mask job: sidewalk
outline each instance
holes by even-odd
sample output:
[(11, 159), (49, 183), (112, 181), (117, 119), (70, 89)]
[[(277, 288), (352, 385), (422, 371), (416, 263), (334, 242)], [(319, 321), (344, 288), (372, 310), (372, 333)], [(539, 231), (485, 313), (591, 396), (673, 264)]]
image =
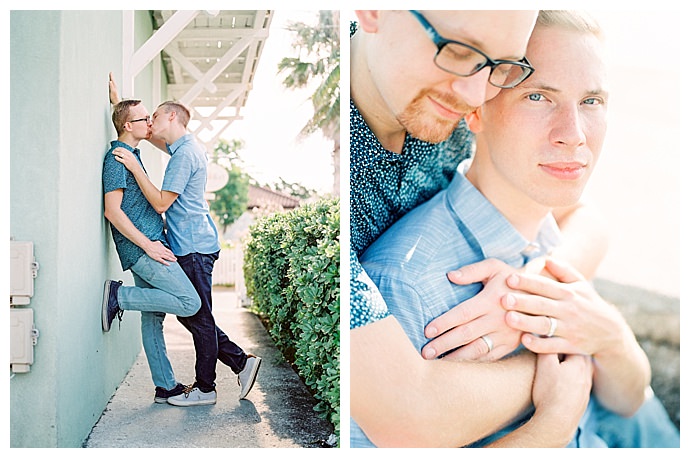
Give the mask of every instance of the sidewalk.
[[(248, 353), (253, 353), (263, 358), (255, 385), (245, 400), (238, 401), (239, 391), (236, 375), (220, 361), (217, 366), (217, 404), (210, 406), (181, 407), (153, 403), (154, 389), (143, 349), (84, 444), (84, 448), (195, 448), (238, 447), (261, 448), (322, 448), (332, 432), (330, 424), (319, 417), (313, 409), (315, 401), (292, 368), (283, 361), (272, 340), (256, 316), (237, 304), (235, 292), (222, 289), (214, 289), (214, 314), (218, 326)], [(167, 348), (177, 379), (184, 384), (193, 383), (195, 355), (191, 335), (173, 316), (168, 315), (164, 323)]]

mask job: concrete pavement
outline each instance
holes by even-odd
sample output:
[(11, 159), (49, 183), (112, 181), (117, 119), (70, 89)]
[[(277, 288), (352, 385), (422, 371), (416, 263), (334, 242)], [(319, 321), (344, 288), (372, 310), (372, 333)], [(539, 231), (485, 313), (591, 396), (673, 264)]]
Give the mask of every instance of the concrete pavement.
[[(272, 340), (256, 316), (238, 305), (234, 291), (214, 288), (214, 313), (218, 326), (248, 353), (253, 353), (263, 358), (255, 385), (245, 400), (238, 401), (240, 391), (236, 375), (226, 366), (219, 362), (217, 368), (217, 404), (210, 406), (181, 407), (153, 403), (154, 388), (143, 350), (108, 404), (102, 415), (84, 444), (84, 448), (233, 448), (237, 447), (260, 448), (313, 448), (324, 447), (332, 432), (330, 424), (319, 417), (313, 409), (315, 401), (292, 368), (283, 361)], [(188, 385), (194, 381), (194, 350), (191, 334), (170, 314), (164, 322), (168, 353), (179, 381)], [(118, 332), (116, 326), (109, 332)]]

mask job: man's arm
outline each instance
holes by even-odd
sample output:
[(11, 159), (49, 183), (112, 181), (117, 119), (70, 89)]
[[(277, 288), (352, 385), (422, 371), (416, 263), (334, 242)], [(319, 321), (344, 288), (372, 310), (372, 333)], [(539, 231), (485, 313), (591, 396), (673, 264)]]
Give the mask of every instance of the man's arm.
[(572, 266), (587, 279), (593, 278), (608, 249), (609, 234), (601, 215), (591, 206), (580, 203), (573, 206), (554, 209), (552, 213), (557, 222), (563, 238), (563, 243), (553, 251), (553, 257), (563, 260)]
[(492, 366), (476, 362), (456, 363), (443, 360), (424, 361), (397, 320), (391, 316), (380, 292), (361, 266), (355, 253), (351, 250), (350, 259), (351, 323), (351, 415), (370, 439), (378, 446), (463, 446), (478, 440), (508, 424), (528, 410), (531, 404), (531, 389), (534, 370), (534, 356), (527, 354)]
[(521, 427), (492, 443), (488, 447), (564, 447), (571, 441), (587, 405), (592, 381), (592, 365), (588, 357), (573, 354), (560, 362), (557, 355), (539, 355), (535, 368), (535, 356), (528, 352), (493, 363), (455, 362), (440, 360), (428, 361), (421, 359), (394, 317), (390, 316), (374, 323), (351, 330), (351, 381), (350, 389), (351, 415), (373, 443), (380, 447), (461, 447), (472, 443), (508, 425), (516, 418), (524, 415), (534, 397), (535, 414)]
[(172, 205), (179, 195), (179, 194), (172, 192), (158, 189), (150, 180), (133, 153), (124, 148), (119, 147), (114, 149), (112, 153), (117, 161), (123, 163), (135, 178), (146, 199), (159, 214), (164, 213)]
[(351, 415), (373, 443), (380, 447), (457, 447), (467, 445), (498, 430), (526, 412), (531, 407), (531, 391), (534, 372), (535, 356), (527, 353), (495, 363), (455, 362), (441, 360), (425, 361), (414, 348), (402, 328), (392, 315), (374, 323), (351, 330), (350, 335), (350, 389)]
[(592, 363), (589, 357), (581, 355), (567, 355), (561, 360), (557, 354), (543, 354), (537, 356), (537, 365), (532, 397), (535, 405), (535, 412), (528, 422), (509, 434), (486, 446), (491, 448), (508, 447), (514, 448), (559, 447), (566, 447), (576, 433), (579, 422), (587, 407), (592, 383)]
[(149, 257), (165, 265), (169, 265), (169, 262), (175, 262), (176, 258), (174, 254), (159, 241), (152, 241), (145, 236), (142, 232), (137, 229), (127, 215), (122, 211), (121, 206), (123, 195), (123, 189), (116, 189), (105, 194), (104, 201), (105, 210), (104, 215), (115, 227), (118, 231), (135, 244), (144, 250)]
[(120, 101), (120, 100), (116, 83), (113, 77), (113, 75), (111, 71), (109, 74), (109, 95), (110, 103), (113, 105), (117, 105)]

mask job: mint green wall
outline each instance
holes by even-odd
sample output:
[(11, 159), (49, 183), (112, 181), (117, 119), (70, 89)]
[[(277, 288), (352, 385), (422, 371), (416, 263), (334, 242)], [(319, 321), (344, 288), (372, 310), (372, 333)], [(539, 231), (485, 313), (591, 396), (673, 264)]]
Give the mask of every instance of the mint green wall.
[[(31, 305), (40, 336), (34, 350), (34, 363), (29, 373), (17, 374), (10, 380), (10, 447), (80, 447), (134, 361), (141, 348), (139, 313), (127, 312), (119, 330), (116, 323), (108, 334), (101, 331), (100, 310), (103, 282), (107, 278), (119, 278), (132, 285), (131, 274), (122, 273), (103, 212), (101, 175), (102, 159), (115, 132), (111, 122), (108, 98), (108, 71), (122, 77), (122, 13), (118, 11), (10, 11), (10, 234), (14, 239), (34, 242), (36, 259), (40, 266)], [(149, 66), (136, 80), (137, 95), (150, 105), (152, 73)], [(149, 12), (141, 11), (136, 14), (137, 44), (152, 34)], [(159, 162), (149, 162), (146, 167), (155, 175), (163, 174)]]

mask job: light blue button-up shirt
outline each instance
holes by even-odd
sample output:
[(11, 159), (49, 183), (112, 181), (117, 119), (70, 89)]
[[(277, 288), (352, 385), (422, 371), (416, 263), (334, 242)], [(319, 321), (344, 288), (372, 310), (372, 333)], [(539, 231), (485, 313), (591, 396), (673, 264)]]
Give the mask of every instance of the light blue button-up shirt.
[(171, 249), (176, 256), (181, 256), (193, 253), (211, 254), (220, 250), (217, 229), (210, 215), (209, 208), (205, 198), (205, 193), (208, 161), (205, 150), (196, 142), (191, 134), (187, 134), (168, 146), (168, 152), (171, 156), (165, 172), (162, 189), (179, 194), (177, 198), (165, 213), (168, 230), (167, 234)]
[[(497, 258), (518, 269), (533, 258), (546, 254), (560, 242), (560, 235), (554, 219), (550, 216), (546, 217), (535, 241), (526, 240), (495, 207), (472, 185), (461, 172), (457, 172), (448, 188), (436, 194), (432, 199), (409, 212), (376, 240), (360, 257), (361, 265), (378, 288), (390, 311), (400, 323), (418, 351), (429, 341), (424, 335), (424, 329), (431, 320), (477, 294), (482, 288), (482, 284), (456, 285), (447, 280), (446, 273), (459, 267), (488, 258)], [(351, 447), (370, 447), (374, 446), (355, 422), (350, 419)]]
[(536, 240), (532, 241), (525, 239), (497, 209), (458, 171), (447, 189), (438, 193), (433, 199), (413, 210), (390, 228), (369, 247), (360, 258), (361, 264), (379, 289), (390, 311), (399, 321), (419, 352), (429, 339), (424, 336), (424, 328), (433, 319), (477, 294), (482, 288), (482, 284), (456, 285), (447, 280), (446, 273), (462, 266), (490, 258), (496, 258), (515, 268), (520, 268), (533, 258), (547, 254), (560, 240), (558, 228), (552, 216), (546, 217)]

